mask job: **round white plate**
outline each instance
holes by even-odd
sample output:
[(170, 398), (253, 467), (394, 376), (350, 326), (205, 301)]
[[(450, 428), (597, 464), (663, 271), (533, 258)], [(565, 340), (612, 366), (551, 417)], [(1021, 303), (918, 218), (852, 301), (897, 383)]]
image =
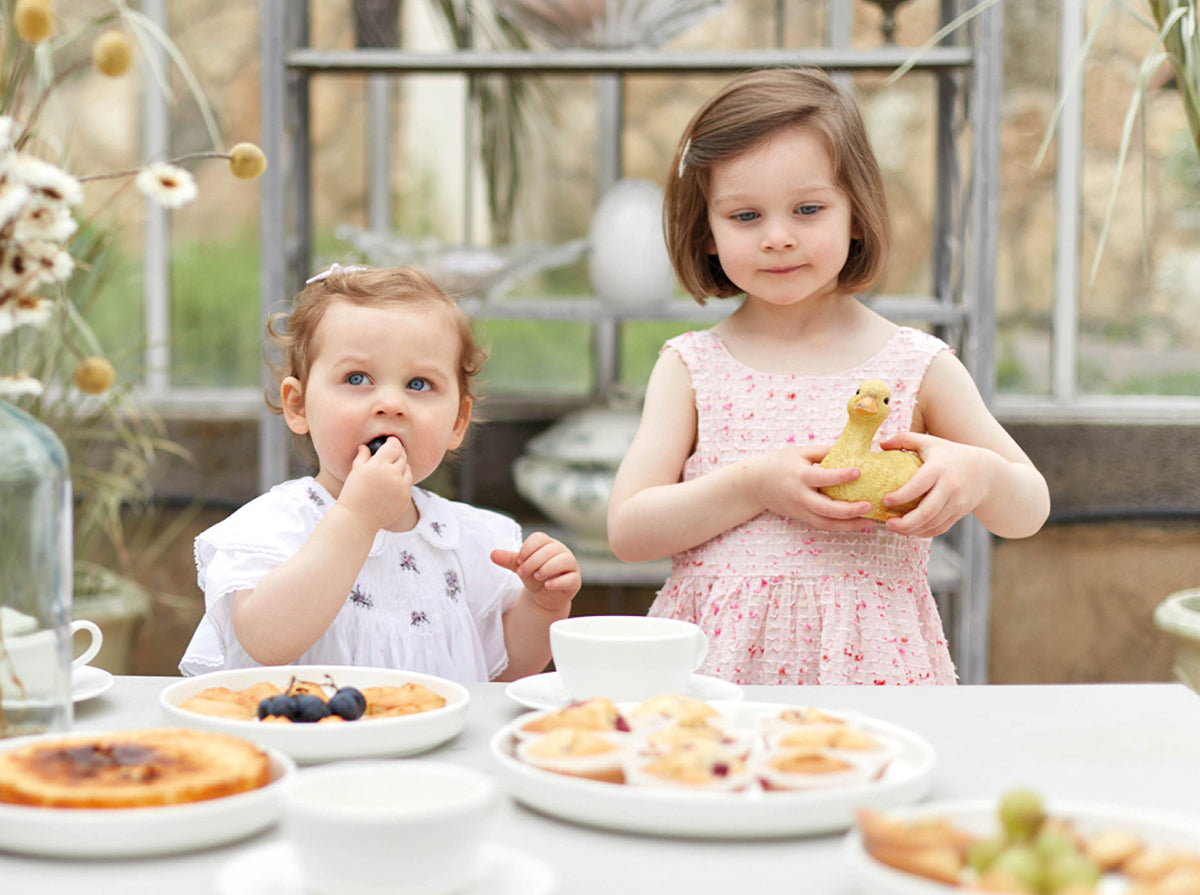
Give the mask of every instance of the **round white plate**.
[[(558, 672), (548, 672), (525, 677), (512, 682), (505, 688), (506, 695), (519, 704), (534, 709), (544, 710), (564, 707), (572, 701)], [(738, 685), (717, 678), (693, 674), (684, 694), (708, 701), (730, 701), (743, 699), (744, 693)]]
[[(424, 752), (457, 735), (465, 724), (469, 694), (459, 683), (435, 676), (399, 670), (344, 666), (268, 666), (217, 672), (185, 679), (165, 687), (159, 698), (165, 715), (171, 723), (232, 734), (284, 751), (298, 762), (306, 764), (353, 758), (404, 756)], [(360, 720), (341, 724), (303, 724), (263, 723), (257, 720), (238, 720), (205, 715), (179, 708), (180, 703), (210, 686), (241, 690), (263, 680), (286, 688), (292, 679), (325, 683), (329, 674), (339, 687), (399, 686), (409, 682), (420, 684), (447, 700), (442, 708), (410, 715)]]
[[(0, 804), (0, 850), (63, 858), (102, 858), (151, 856), (200, 849), (244, 838), (276, 822), (281, 809), (279, 793), (286, 780), (296, 772), (296, 765), (288, 755), (267, 746), (271, 780), (266, 786), (244, 793), (186, 804), (122, 809), (79, 809)], [(1, 748), (9, 749), (30, 744), (31, 740), (22, 738), (5, 743)]]
[[(256, 846), (243, 852), (226, 863), (218, 874), (216, 888), (219, 895), (308, 895), (292, 845), (284, 840)], [(454, 895), (551, 895), (557, 888), (556, 873), (539, 858), (498, 844), (487, 843), (483, 851), (483, 866), (476, 882), (456, 891)]]
[[(1115, 828), (1130, 832), (1141, 837), (1150, 845), (1181, 849), (1195, 853), (1200, 847), (1200, 820), (1108, 805), (1047, 800), (1046, 811), (1051, 815), (1070, 819), (1081, 833), (1087, 834)], [(895, 869), (872, 858), (865, 850), (858, 829), (853, 829), (845, 836), (845, 852), (859, 890), (870, 895), (948, 895), (962, 893), (962, 889)], [(942, 817), (971, 832), (984, 835), (996, 832), (1000, 826), (996, 818), (997, 800), (972, 800), (951, 802), (935, 802), (887, 812), (895, 817), (908, 820), (933, 816)], [(1099, 892), (1120, 892), (1125, 888), (1115, 876), (1102, 882)]]
[(72, 699), (76, 703), (94, 698), (109, 690), (114, 685), (114, 676), (106, 670), (93, 666), (86, 665), (73, 669), (71, 673), (71, 687)]
[[(516, 731), (526, 717), (519, 717), (499, 730), (491, 739), (491, 751), (510, 794), (526, 805), (564, 819), (595, 826), (631, 832), (711, 838), (757, 838), (811, 835), (839, 831), (851, 827), (857, 807), (889, 808), (918, 801), (928, 791), (935, 762), (935, 751), (925, 739), (906, 729), (876, 719), (855, 715), (855, 724), (866, 732), (889, 738), (901, 747), (881, 779), (858, 785), (787, 792), (767, 792), (759, 789), (728, 793), (700, 792), (605, 783), (548, 772), (519, 761), (515, 756)], [(787, 707), (781, 704), (745, 702), (735, 704), (737, 726), (750, 726), (760, 718)]]

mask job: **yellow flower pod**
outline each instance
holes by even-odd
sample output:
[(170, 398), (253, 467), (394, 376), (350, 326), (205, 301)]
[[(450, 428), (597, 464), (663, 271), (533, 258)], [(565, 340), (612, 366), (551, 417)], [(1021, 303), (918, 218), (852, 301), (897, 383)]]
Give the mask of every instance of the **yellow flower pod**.
[(230, 155), (230, 168), (235, 177), (242, 179), (253, 179), (258, 177), (266, 170), (267, 160), (261, 149), (253, 143), (243, 142), (235, 145), (232, 149)]
[(14, 10), (14, 25), (20, 37), (30, 43), (39, 43), (47, 39), (53, 31), (54, 15), (50, 0), (17, 0)]
[(92, 49), (93, 66), (102, 73), (110, 77), (120, 77), (130, 68), (133, 53), (130, 42), (122, 32), (115, 30), (108, 30), (101, 34), (94, 43)]
[(82, 360), (75, 369), (73, 376), (76, 386), (83, 392), (87, 394), (100, 394), (108, 390), (113, 384), (115, 380), (115, 371), (112, 365), (107, 359), (102, 357), (92, 356)]

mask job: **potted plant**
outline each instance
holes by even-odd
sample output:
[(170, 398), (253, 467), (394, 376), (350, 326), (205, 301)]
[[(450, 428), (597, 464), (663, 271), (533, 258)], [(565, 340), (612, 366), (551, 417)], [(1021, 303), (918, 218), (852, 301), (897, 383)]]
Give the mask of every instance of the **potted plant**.
[[(111, 0), (111, 10), (78, 22), (55, 8), (51, 0), (0, 0), (0, 39), (5, 47), (0, 68), (0, 403), (0, 464), (17, 469), (31, 444), (43, 447), (51, 462), (29, 467), (22, 475), (0, 477), (0, 525), (8, 542), (38, 547), (23, 558), (17, 548), (0, 551), (0, 604), (34, 616), (29, 601), (65, 580), (66, 599), (41, 610), (39, 622), (49, 627), (70, 608), (70, 590), (78, 598), (77, 613), (124, 625), (128, 630), (111, 629), (114, 648), (126, 644), (134, 621), (148, 610), (148, 598), (129, 575), (135, 565), (122, 513), (132, 505), (146, 506), (152, 493), (155, 469), (162, 454), (181, 451), (165, 437), (161, 422), (140, 403), (130, 385), (115, 383), (115, 371), (82, 315), (110, 272), (110, 237), (102, 226), (76, 220), (87, 186), (94, 181), (117, 178), (133, 182), (144, 195), (170, 209), (196, 196), (195, 181), (182, 163), (201, 158), (226, 158), (236, 178), (255, 178), (267, 165), (259, 148), (247, 142), (222, 150), (206, 103), (184, 58), (152, 21), (120, 0)], [(195, 93), (216, 148), (119, 172), (72, 174), (61, 150), (68, 136), (41, 130), (40, 113), (56, 100), (56, 89), (86, 68), (116, 79), (135, 62), (134, 44), (163, 47)], [(65, 509), (73, 523), (73, 551), (57, 551), (60, 541), (70, 546), (72, 533), (59, 534), (31, 511), (23, 496), (42, 494), (37, 477), (58, 475), (63, 454), (69, 459), (72, 500)], [(67, 55), (67, 64), (57, 71), (55, 62), (80, 41), (91, 53)], [(40, 564), (44, 579), (33, 583), (25, 569)], [(0, 629), (0, 672), (5, 659)]]

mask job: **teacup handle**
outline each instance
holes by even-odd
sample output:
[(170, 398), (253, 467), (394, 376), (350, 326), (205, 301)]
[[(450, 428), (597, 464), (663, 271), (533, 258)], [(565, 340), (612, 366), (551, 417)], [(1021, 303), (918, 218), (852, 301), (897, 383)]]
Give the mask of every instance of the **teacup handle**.
[(700, 668), (706, 658), (708, 650), (708, 639), (703, 630), (698, 628), (696, 633), (699, 643), (696, 657), (692, 670), (695, 671)]
[(73, 670), (89, 663), (98, 653), (102, 647), (103, 635), (101, 629), (92, 621), (79, 619), (71, 622), (71, 630), (72, 638), (78, 630), (88, 630), (91, 636), (90, 642), (81, 655), (73, 659), (71, 666)]

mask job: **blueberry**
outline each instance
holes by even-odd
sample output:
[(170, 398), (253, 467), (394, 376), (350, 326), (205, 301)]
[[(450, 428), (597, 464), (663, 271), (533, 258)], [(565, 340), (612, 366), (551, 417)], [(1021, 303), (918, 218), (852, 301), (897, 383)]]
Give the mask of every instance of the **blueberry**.
[(286, 694), (279, 694), (260, 701), (258, 708), (258, 717), (262, 719), (271, 716), (282, 717), (293, 721), (296, 713), (296, 705), (295, 698)]
[(365, 696), (355, 687), (345, 687), (338, 690), (330, 700), (328, 706), (331, 712), (340, 716), (346, 720), (351, 721), (359, 719), (365, 713), (366, 703)]
[(329, 705), (320, 697), (310, 694), (303, 694), (294, 697), (296, 710), (293, 720), (297, 722), (306, 723), (316, 722), (330, 714)]
[(371, 454), (373, 455), (386, 443), (388, 436), (378, 436), (367, 443), (367, 446)]

